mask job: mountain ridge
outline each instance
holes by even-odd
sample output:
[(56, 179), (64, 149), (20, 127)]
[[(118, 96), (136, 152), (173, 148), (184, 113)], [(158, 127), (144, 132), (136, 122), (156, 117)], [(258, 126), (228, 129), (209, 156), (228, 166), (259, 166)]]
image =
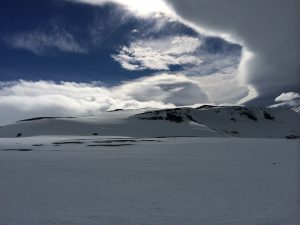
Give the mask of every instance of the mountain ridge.
[(82, 117), (40, 117), (21, 120), (15, 123), (0, 127), (0, 137), (25, 137), (47, 135), (78, 135), (87, 136), (91, 135), (106, 136), (152, 137), (165, 136), (184, 136), (211, 137), (269, 138), (287, 138), (292, 139), (300, 137), (300, 131), (297, 125), (300, 124), (300, 114), (292, 110), (273, 108), (260, 108), (240, 106), (220, 106), (204, 105), (196, 108), (188, 107), (183, 107), (164, 109), (114, 110), (94, 116)]

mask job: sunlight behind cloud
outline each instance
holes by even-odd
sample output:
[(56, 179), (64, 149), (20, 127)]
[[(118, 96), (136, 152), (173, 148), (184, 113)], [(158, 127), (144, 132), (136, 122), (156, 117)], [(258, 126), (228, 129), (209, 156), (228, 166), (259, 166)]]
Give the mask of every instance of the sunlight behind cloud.
[(86, 3), (96, 5), (102, 5), (109, 2), (116, 3), (120, 4), (126, 7), (128, 10), (133, 11), (138, 15), (141, 16), (148, 16), (154, 13), (162, 13), (166, 15), (170, 16), (174, 15), (174, 13), (168, 5), (162, 0), (150, 0), (152, 1), (146, 0), (116, 0), (69, 0), (69, 1)]

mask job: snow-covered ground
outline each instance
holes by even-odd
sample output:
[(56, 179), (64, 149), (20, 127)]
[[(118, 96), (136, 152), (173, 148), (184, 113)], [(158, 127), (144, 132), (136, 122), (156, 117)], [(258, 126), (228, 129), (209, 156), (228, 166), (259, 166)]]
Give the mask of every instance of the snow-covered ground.
[(158, 137), (183, 136), (188, 137), (192, 136), (201, 137), (222, 137), (265, 138), (300, 138), (300, 114), (292, 110), (281, 109), (248, 108), (239, 106), (223, 107), (204, 106), (199, 108), (183, 108), (156, 110), (123, 110), (103, 113), (99, 115), (86, 117), (72, 118), (35, 118), (24, 120), (11, 124), (0, 127), (0, 137), (24, 137), (48, 135), (71, 135), (88, 136), (92, 135), (103, 136), (115, 136), (146, 137)]
[(0, 225), (7, 225), (268, 225), (300, 225), (300, 202), (299, 195), (300, 181), (299, 177), (300, 159), (299, 140), (276, 139), (212, 138), (187, 137), (183, 138), (140, 138), (80, 136), (80, 137), (47, 136), (42, 137), (14, 138), (0, 138)]
[(259, 108), (202, 106), (198, 108), (185, 108), (154, 110), (119, 110), (94, 116), (75, 118), (33, 118), (0, 127), (0, 225), (300, 225), (300, 128), (300, 114), (292, 110)]

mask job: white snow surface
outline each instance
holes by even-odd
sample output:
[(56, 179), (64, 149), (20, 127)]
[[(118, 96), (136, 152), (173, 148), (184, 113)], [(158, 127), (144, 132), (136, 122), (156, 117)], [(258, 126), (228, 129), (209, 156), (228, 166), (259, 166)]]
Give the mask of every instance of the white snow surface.
[(48, 135), (72, 135), (89, 136), (93, 134), (101, 136), (119, 136), (142, 137), (190, 136), (205, 137), (232, 137), (273, 138), (285, 138), (287, 137), (300, 138), (300, 115), (292, 110), (283, 109), (249, 108), (237, 106), (220, 107), (204, 106), (200, 108), (183, 108), (156, 110), (123, 110), (112, 112), (108, 112), (93, 116), (77, 118), (35, 118), (0, 127), (0, 137), (13, 137), (20, 136), (24, 137)]
[(81, 136), (39, 136), (41, 137), (0, 138), (0, 225), (177, 225), (300, 225), (299, 173), (300, 140), (273, 139), (176, 137), (170, 138), (89, 137)]
[(299, 113), (292, 110), (238, 107), (221, 107), (203, 106), (199, 108), (183, 108), (159, 110), (121, 110), (88, 117), (74, 118), (35, 118), (2, 126), (0, 130), (0, 225), (7, 225), (300, 225), (300, 146)]

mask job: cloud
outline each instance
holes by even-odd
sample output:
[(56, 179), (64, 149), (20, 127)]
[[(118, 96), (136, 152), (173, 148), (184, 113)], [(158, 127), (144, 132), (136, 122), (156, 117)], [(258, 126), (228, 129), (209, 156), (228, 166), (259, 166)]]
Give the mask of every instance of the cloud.
[(114, 93), (121, 96), (130, 96), (138, 101), (145, 102), (153, 100), (156, 101), (160, 101), (166, 104), (171, 104), (179, 106), (186, 105), (191, 105), (197, 103), (206, 103), (208, 100), (206, 93), (204, 93), (199, 83), (182, 74), (173, 75), (167, 74), (161, 74), (148, 77), (140, 78), (136, 80), (124, 83), (124, 84), (113, 89)]
[(291, 92), (285, 92), (276, 97), (274, 101), (278, 103), (276, 104), (274, 104), (269, 107), (275, 108), (284, 107), (286, 107), (291, 108), (297, 106), (299, 109), (300, 101), (300, 95), (299, 93)]
[(95, 84), (65, 82), (57, 83), (46, 81), (40, 81), (36, 82), (28, 81), (6, 82), (0, 83), (0, 124), (27, 118), (42, 116), (80, 116), (100, 113), (101, 112), (118, 108), (143, 108), (147, 107), (156, 108), (174, 107), (176, 105), (182, 105), (200, 103), (207, 103), (207, 96), (202, 90), (198, 82), (194, 81), (183, 75), (179, 75), (159, 74), (154, 76), (141, 78), (109, 88)]
[(300, 95), (299, 93), (291, 92), (285, 92), (287, 93), (282, 93), (282, 94), (275, 98), (275, 102), (280, 102), (289, 101), (296, 100), (300, 100)]
[(161, 12), (168, 15), (173, 15), (173, 12), (164, 1), (160, 0), (143, 1), (139, 0), (66, 0), (73, 2), (90, 4), (95, 5), (99, 5), (99, 6), (103, 5), (107, 3), (116, 3), (121, 5), (125, 7), (126, 9), (135, 13), (139, 16), (145, 17), (150, 16), (154, 13)]
[(186, 36), (177, 36), (175, 37), (169, 37), (160, 39), (146, 40), (141, 40), (131, 43), (129, 47), (123, 46), (117, 55), (112, 55), (113, 59), (120, 63), (123, 68), (129, 70), (143, 70), (147, 69), (158, 70), (169, 70), (171, 65), (184, 65), (189, 64), (198, 65), (202, 63), (202, 61), (199, 56), (192, 55), (200, 46), (202, 42), (197, 38)]
[(244, 86), (240, 84), (235, 73), (227, 74), (218, 73), (208, 76), (197, 77), (195, 76), (187, 76), (183, 74), (173, 74), (163, 73), (128, 81), (112, 87), (106, 87), (99, 83), (86, 83), (64, 82), (57, 83), (49, 81), (30, 81), (0, 82), (0, 124), (7, 123), (27, 118), (46, 116), (83, 116), (101, 113), (102, 112), (119, 108), (127, 109), (138, 108), (166, 108), (170, 107), (192, 105), (204, 103), (219, 104), (225, 103), (234, 104), (247, 95), (248, 89)]
[(246, 57), (252, 51), (252, 57), (243, 58), (243, 64), (240, 68), (239, 75), (239, 79), (245, 84), (249, 85), (255, 89), (258, 96), (253, 103), (265, 105), (273, 101), (274, 98), (283, 92), (290, 91), (299, 91), (300, 53), (299, 49), (300, 31), (300, 19), (299, 8), (300, 4), (298, 0), (262, 0), (243, 1), (235, 0), (188, 0), (184, 1), (180, 0), (165, 0), (171, 5), (182, 20), (201, 31), (208, 31), (218, 35), (226, 36), (238, 43), (242, 44), (247, 52)]
[(237, 104), (239, 101), (247, 96), (249, 91), (247, 87), (239, 82), (237, 75), (237, 70), (229, 71), (227, 73), (220, 73), (220, 72), (206, 76), (197, 76), (189, 77), (193, 80), (198, 82), (202, 89), (208, 96), (208, 103), (217, 104)]
[(44, 31), (39, 29), (33, 31), (29, 31), (17, 33), (6, 39), (6, 43), (7, 42), (14, 48), (19, 49), (23, 49), (33, 53), (37, 55), (41, 55), (45, 56), (48, 55), (52, 55), (58, 52), (71, 53), (87, 53), (87, 50), (78, 43), (73, 36), (73, 35), (62, 29), (56, 27), (52, 27), (54, 28), (48, 31)]

